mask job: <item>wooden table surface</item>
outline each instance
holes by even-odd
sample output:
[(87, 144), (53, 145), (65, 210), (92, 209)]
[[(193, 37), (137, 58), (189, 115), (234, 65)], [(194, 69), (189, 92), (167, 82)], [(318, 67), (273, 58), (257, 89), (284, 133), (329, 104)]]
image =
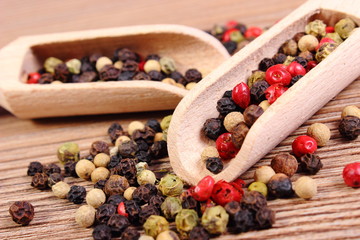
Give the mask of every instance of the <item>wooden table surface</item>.
[[(134, 119), (144, 121), (153, 117), (160, 118), (172, 112), (163, 112), (74, 117), (33, 120), (20, 120), (0, 108), (0, 239), (45, 239), (50, 237), (54, 239), (91, 239), (91, 229), (84, 229), (77, 226), (74, 220), (74, 213), (78, 206), (54, 197), (51, 191), (40, 191), (30, 187), (31, 178), (26, 175), (27, 166), (32, 160), (47, 163), (56, 162), (56, 149), (62, 142), (75, 141), (81, 146), (83, 156), (87, 153), (90, 144), (95, 140), (108, 140), (106, 134), (107, 128), (113, 121), (118, 121), (126, 128), (128, 123)], [(78, 1), (0, 0), (0, 13), (0, 47), (23, 35), (141, 24), (160, 23), (173, 23), (184, 24), (204, 29), (210, 28), (214, 23), (224, 23), (228, 20), (235, 19), (243, 22), (248, 25), (269, 26), (301, 4), (304, 0), (259, 0), (255, 1), (235, 0), (224, 0), (220, 1), (208, 0), (193, 1), (189, 0), (177, 1), (156, 0), (150, 1), (145, 0), (137, 1), (131, 0), (113, 1), (77, 0)], [(267, 165), (276, 152), (290, 152), (292, 140), (297, 136), (305, 133), (308, 125), (315, 122), (324, 122), (331, 128), (332, 138), (328, 146), (319, 149), (318, 154), (323, 158), (324, 168), (314, 177), (319, 185), (319, 192), (312, 200), (306, 201), (298, 198), (270, 201), (269, 205), (276, 211), (276, 223), (272, 229), (261, 231), (255, 231), (237, 235), (222, 235), (219, 239), (360, 239), (360, 189), (353, 189), (345, 186), (341, 176), (342, 170), (345, 164), (359, 160), (360, 148), (360, 140), (349, 142), (341, 139), (337, 130), (341, 110), (345, 105), (354, 104), (360, 107), (360, 82), (358, 79), (284, 141), (256, 165)], [(21, 227), (12, 222), (8, 213), (9, 204), (17, 200), (29, 200), (35, 207), (36, 213), (35, 218), (29, 226)], [(152, 169), (170, 168), (167, 158), (156, 162)], [(91, 183), (69, 178), (69, 184), (77, 183), (91, 189)], [(253, 173), (253, 168), (242, 176), (245, 180), (249, 181)]]

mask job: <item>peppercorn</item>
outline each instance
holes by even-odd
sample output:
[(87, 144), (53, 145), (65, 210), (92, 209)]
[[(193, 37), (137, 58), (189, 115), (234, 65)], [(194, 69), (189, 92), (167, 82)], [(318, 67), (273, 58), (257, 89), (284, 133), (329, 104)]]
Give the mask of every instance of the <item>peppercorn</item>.
[(96, 62), (95, 66), (98, 72), (100, 72), (104, 66), (105, 67), (107, 65), (112, 65), (113, 62), (107, 57), (103, 56), (103, 57), (98, 58)]
[(223, 169), (223, 164), (222, 160), (218, 157), (213, 157), (209, 158), (205, 161), (207, 170), (215, 174), (220, 173)]
[(207, 137), (213, 140), (216, 140), (223, 132), (223, 125), (221, 120), (217, 118), (211, 118), (206, 120), (203, 126), (202, 131), (205, 135)]
[(108, 129), (107, 132), (110, 138), (112, 143), (114, 143), (118, 137), (124, 135), (124, 132), (122, 126), (118, 123), (112, 123)]
[(216, 148), (212, 146), (208, 146), (206, 147), (205, 147), (201, 154), (201, 160), (205, 162), (208, 158), (212, 158), (219, 157), (219, 154)]
[(120, 236), (123, 231), (130, 226), (130, 224), (129, 220), (125, 217), (120, 215), (115, 214), (111, 216), (108, 221), (107, 224), (110, 228), (113, 235), (114, 236)]
[(204, 227), (200, 226), (195, 226), (189, 233), (189, 239), (194, 240), (208, 240), (210, 239), (210, 235), (206, 230)]
[(148, 217), (150, 217), (152, 215), (160, 215), (160, 213), (159, 209), (152, 205), (147, 205), (142, 208), (140, 213), (139, 214), (139, 222), (140, 224), (144, 224)]
[(58, 182), (52, 186), (52, 191), (55, 196), (59, 198), (65, 199), (70, 190), (70, 186), (66, 183), (62, 181), (61, 181), (59, 182)]
[(31, 162), (28, 167), (27, 174), (29, 176), (33, 176), (37, 173), (42, 173), (43, 171), (43, 166), (40, 162), (34, 161), (36, 162)]
[(131, 184), (135, 184), (137, 179), (136, 178), (137, 176), (136, 163), (134, 159), (126, 158), (121, 160), (119, 165), (121, 168), (121, 175), (125, 176), (125, 177), (128, 181)]
[(94, 185), (94, 188), (103, 190), (107, 181), (108, 180), (101, 180), (97, 181)]
[(360, 118), (359, 118), (355, 116), (345, 116), (345, 117), (341, 119), (339, 126), (339, 131), (342, 136), (349, 140), (353, 140), (357, 138), (360, 134)]
[(107, 167), (107, 166), (110, 161), (110, 156), (107, 154), (104, 153), (100, 153), (98, 154), (94, 157), (94, 161), (93, 161), (95, 166), (98, 167)]
[(297, 81), (298, 83), (298, 79), (299, 80), (304, 76), (302, 75), (297, 75), (293, 77), (292, 77), (289, 87), (293, 86)]
[(126, 200), (131, 200), (134, 198), (132, 197), (134, 190), (135, 192), (136, 187), (131, 187), (127, 188), (124, 192), (124, 196)]
[(270, 209), (266, 207), (265, 207), (258, 210), (255, 216), (255, 219), (257, 224), (256, 229), (267, 229), (272, 227), (272, 226), (275, 222), (275, 212)]
[(111, 240), (111, 231), (110, 227), (104, 224), (100, 224), (95, 227), (92, 234), (94, 240)]
[(266, 97), (265, 90), (270, 86), (267, 81), (263, 80), (262, 80), (255, 82), (252, 86), (250, 90), (250, 96), (252, 100), (253, 101), (257, 103), (262, 102), (260, 101), (266, 100)]
[(188, 69), (185, 74), (185, 78), (187, 79), (188, 83), (191, 82), (196, 82), (196, 83), (200, 81), (202, 78), (202, 74), (196, 69)]
[(83, 83), (86, 82), (92, 82), (96, 81), (98, 77), (96, 72), (92, 72), (88, 71), (90, 72), (83, 72), (76, 80), (75, 82), (73, 79), (73, 82)]
[(78, 225), (85, 228), (89, 227), (93, 225), (95, 221), (95, 215), (96, 211), (95, 208), (89, 205), (84, 205), (77, 209), (77, 210), (75, 214), (75, 220)]
[(307, 62), (312, 61), (314, 60), (314, 56), (313, 53), (312, 53), (309, 51), (304, 51), (300, 53), (299, 56), (300, 57), (306, 60)]
[(77, 175), (81, 178), (87, 180), (85, 179), (89, 179), (92, 173), (95, 169), (95, 166), (91, 161), (84, 159), (77, 162), (75, 169)]
[(150, 236), (145, 235), (141, 235), (139, 239), (137, 240), (154, 240), (154, 238)]
[(50, 57), (46, 59), (44, 63), (44, 67), (46, 71), (50, 73), (54, 73), (55, 71), (55, 67), (59, 64), (63, 63), (63, 61), (57, 58), (53, 57)]
[(167, 174), (166, 176), (162, 177), (159, 183), (158, 189), (166, 196), (171, 196), (175, 197), (180, 195), (183, 189), (183, 183), (181, 179), (175, 175), (173, 174)]
[(166, 219), (171, 220), (175, 219), (175, 217), (182, 209), (182, 207), (180, 199), (176, 197), (167, 197), (163, 203), (161, 205), (161, 210)]
[(302, 172), (309, 174), (316, 174), (323, 166), (323, 165), (319, 156), (317, 155), (308, 153), (300, 157), (299, 162), (299, 171)]
[(331, 53), (337, 48), (338, 44), (334, 43), (327, 42), (323, 44), (322, 44), (320, 48), (318, 49), (316, 54), (315, 57), (318, 62), (321, 62), (323, 60)]
[(128, 228), (124, 230), (125, 231), (121, 234), (121, 238), (119, 239), (126, 240), (138, 240), (140, 236), (140, 233), (134, 228), (132, 228), (128, 227)]
[(100, 180), (105, 180), (109, 177), (110, 173), (110, 172), (107, 168), (103, 167), (99, 167), (95, 169), (91, 174), (91, 179), (93, 183), (95, 183)]
[(132, 135), (132, 139), (135, 141), (144, 140), (147, 144), (151, 145), (154, 141), (155, 132), (152, 128), (144, 126), (146, 127), (144, 129), (140, 129), (133, 131)]
[(77, 162), (71, 161), (69, 161), (65, 163), (64, 168), (65, 172), (64, 170), (64, 176), (67, 177), (72, 177), (77, 178), (78, 176), (76, 172), (76, 168)]
[(91, 144), (91, 147), (89, 151), (92, 156), (95, 156), (100, 153), (104, 153), (109, 154), (109, 147), (108, 143), (107, 143), (103, 141), (96, 141)]
[(298, 48), (299, 46), (300, 51), (304, 52), (307, 51), (311, 52), (316, 50), (317, 46), (319, 45), (319, 41), (318, 40), (315, 36), (311, 35), (303, 35), (305, 36), (301, 37), (298, 43)]
[(196, 211), (196, 212), (200, 212), (200, 206), (199, 202), (195, 200), (192, 196), (185, 196), (187, 197), (183, 197), (182, 202), (182, 208), (185, 209), (192, 209)]
[(152, 215), (146, 221), (143, 226), (144, 229), (146, 234), (151, 236), (155, 238), (159, 234), (164, 231), (169, 230), (169, 224), (165, 218), (160, 216)]
[(47, 175), (44, 173), (35, 173), (35, 174), (32, 178), (31, 186), (32, 186), (38, 189), (43, 190), (48, 188), (48, 175)]
[(75, 204), (81, 204), (84, 200), (86, 196), (86, 189), (82, 186), (72, 185), (74, 186), (71, 186), (70, 190), (67, 195), (67, 199)]
[(39, 84), (49, 84), (53, 82), (54, 80), (53, 75), (49, 73), (43, 73), (38, 81)]
[(135, 158), (136, 156), (137, 161), (140, 162), (150, 163), (152, 159), (151, 154), (149, 151), (139, 151), (138, 153), (137, 151)]
[(256, 212), (260, 209), (266, 207), (267, 205), (266, 197), (264, 195), (257, 191), (249, 191), (251, 192), (246, 192), (241, 200), (241, 205), (242, 209), (246, 209)]
[(126, 141), (128, 142), (123, 142), (118, 146), (119, 148), (119, 153), (122, 157), (126, 158), (130, 157), (131, 158), (135, 156), (137, 151), (138, 151), (138, 147), (136, 143), (133, 141)]
[(260, 70), (264, 72), (270, 67), (276, 64), (274, 63), (273, 59), (269, 58), (265, 58), (261, 60), (259, 64), (259, 68), (258, 66), (259, 70)]
[(265, 196), (266, 197), (268, 193), (267, 187), (266, 184), (265, 184), (261, 182), (254, 182), (250, 184), (248, 188), (249, 191), (255, 191), (259, 192)]
[(335, 33), (327, 33), (325, 36), (325, 38), (329, 38), (335, 41), (335, 43), (340, 44), (344, 41), (343, 40), (337, 32), (333, 32)]
[(232, 232), (237, 233), (246, 232), (255, 228), (254, 216), (253, 212), (247, 209), (243, 209), (235, 213), (234, 218), (234, 226), (232, 226), (229, 230)]
[(183, 236), (187, 236), (188, 232), (190, 232), (194, 227), (198, 225), (199, 219), (197, 212), (191, 209), (183, 209), (179, 211), (175, 218), (176, 228), (179, 233)]
[(117, 80), (120, 81), (128, 81), (128, 80), (132, 79), (135, 74), (135, 72), (129, 71), (121, 71), (119, 75)]
[(265, 100), (263, 101), (258, 105), (265, 111), (269, 108), (267, 107), (270, 107), (270, 102), (269, 104), (268, 100)]
[(116, 214), (116, 208), (114, 205), (106, 203), (100, 206), (99, 207), (96, 211), (96, 219), (97, 223), (102, 224), (106, 224), (110, 218), (112, 216)]
[(283, 53), (287, 55), (294, 56), (297, 54), (298, 45), (297, 44), (294, 40), (290, 39), (291, 40), (287, 40), (281, 47), (281, 50)]
[(137, 182), (139, 185), (150, 184), (155, 184), (156, 180), (156, 176), (155, 175), (152, 171), (148, 170), (142, 170), (137, 176)]
[(229, 53), (229, 54), (233, 54), (237, 48), (238, 46), (237, 42), (231, 41), (226, 41), (228, 42), (224, 42), (223, 44), (226, 49)]
[(94, 188), (87, 193), (86, 198), (86, 203), (91, 206), (95, 208), (97, 208), (103, 204), (104, 204), (106, 200), (106, 196), (103, 190)]
[(106, 202), (107, 204), (111, 204), (115, 206), (116, 208), (121, 202), (125, 202), (126, 200), (123, 196), (118, 194), (113, 194), (115, 195), (112, 195), (108, 198)]
[(229, 113), (237, 110), (237, 106), (233, 100), (229, 98), (220, 98), (222, 99), (218, 100), (216, 109), (220, 114), (225, 116)]
[(51, 175), (49, 174), (56, 173), (61, 173), (61, 170), (59, 166), (53, 163), (49, 164), (48, 164), (44, 166), (43, 171), (43, 172), (49, 176)]
[(115, 142), (115, 146), (117, 146), (117, 147), (121, 145), (121, 144), (132, 140), (127, 136), (125, 135), (121, 135), (123, 136), (119, 136), (116, 140)]
[(63, 144), (58, 148), (57, 152), (57, 156), (60, 162), (64, 164), (69, 161), (78, 161), (80, 157), (79, 155), (80, 151), (79, 147), (76, 143), (70, 142), (68, 142)]
[(125, 177), (117, 175), (112, 175), (108, 180), (105, 185), (104, 190), (105, 193), (109, 196), (116, 194), (123, 194), (124, 191), (130, 186), (128, 181)]
[[(240, 112), (231, 112), (225, 116), (224, 121), (224, 126), (227, 131), (232, 132), (234, 127), (238, 125), (240, 122), (244, 121), (244, 117), (242, 113)], [(220, 130), (222, 130), (221, 128)], [(220, 121), (221, 123), (221, 120)]]
[(289, 177), (282, 173), (278, 173), (273, 176), (272, 176), (267, 184), (268, 190), (270, 197), (287, 198), (288, 198), (292, 197), (294, 193), (292, 188), (292, 184)]
[(353, 163), (347, 164), (344, 168), (342, 173), (343, 179), (346, 185), (350, 187), (356, 188), (360, 187), (360, 170), (359, 172), (360, 167), (360, 163), (359, 162), (355, 162)]
[[(253, 84), (259, 81), (265, 80), (265, 73), (264, 71), (256, 70), (255, 71), (254, 70), (248, 79), (247, 83), (250, 89), (253, 85), (255, 85)], [(272, 59), (271, 61), (273, 61)], [(231, 98), (231, 95), (230, 96)]]
[(300, 197), (304, 199), (309, 199), (316, 195), (317, 191), (317, 185), (314, 179), (311, 178), (306, 176), (301, 176), (294, 184), (294, 190), (296, 194)]
[(298, 168), (298, 164), (296, 159), (294, 156), (287, 153), (282, 153), (284, 154), (278, 154), (272, 159), (271, 164), (271, 168), (277, 173), (283, 173), (289, 177), (293, 176), (296, 172)]
[(137, 177), (139, 175), (141, 171), (146, 170), (149, 168), (148, 163), (144, 162), (140, 162), (136, 164)]
[(308, 34), (310, 34), (316, 37), (321, 37), (325, 36), (326, 32), (325, 27), (326, 29), (326, 25), (322, 22), (324, 21), (317, 19), (313, 21), (308, 23), (305, 28), (305, 32)]
[(302, 37), (307, 34), (304, 32), (299, 32), (295, 34), (293, 38), (294, 41), (298, 43), (301, 38)]
[[(138, 148), (138, 152), (136, 153), (136, 157), (140, 151), (143, 152), (144, 152), (148, 151), (149, 147), (149, 145), (144, 139), (140, 138), (136, 140), (135, 141), (136, 145), (137, 143)], [(136, 132), (140, 131), (138, 130), (137, 130), (133, 133), (136, 134)]]
[(9, 211), (10, 214), (12, 218), (15, 223), (20, 224), (24, 226), (29, 224), (32, 220), (34, 217), (35, 211), (34, 213), (34, 208), (32, 204), (26, 201), (16, 201), (10, 206)]
[(244, 122), (239, 123), (237, 126), (233, 128), (233, 131), (231, 136), (232, 142), (235, 146), (236, 148), (240, 149), (242, 145), (249, 130), (249, 129)]
[(154, 195), (150, 197), (149, 201), (149, 205), (152, 205), (159, 209), (161, 208), (161, 206), (165, 199), (164, 196), (157, 194), (158, 195)]
[(151, 80), (150, 76), (147, 74), (143, 72), (140, 72), (136, 74), (131, 78), (134, 80)]
[(159, 132), (163, 131), (161, 129), (160, 123), (155, 119), (150, 119), (146, 122), (145, 126), (149, 127), (155, 131), (155, 132)]
[(254, 173), (254, 180), (257, 182), (263, 182), (263, 183), (267, 184), (271, 177), (276, 174), (274, 170), (271, 167), (267, 166), (261, 166), (256, 169)]
[(244, 112), (244, 120), (247, 125), (247, 126), (251, 127), (255, 122), (262, 114), (265, 111), (262, 108), (256, 105), (251, 105), (247, 107)]
[(339, 34), (341, 38), (345, 39), (349, 37), (351, 33), (354, 29), (356, 26), (356, 24), (351, 19), (347, 17), (347, 18), (342, 19), (335, 24), (335, 31)]
[(64, 179), (64, 177), (59, 173), (52, 173), (48, 178), (48, 185), (50, 188), (58, 182), (63, 181)]
[(137, 72), (139, 69), (138, 63), (135, 61), (132, 60), (128, 60), (123, 63), (121, 71), (124, 72)]
[(157, 189), (155, 185), (147, 183), (147, 184), (142, 185), (140, 186), (134, 191), (132, 196), (134, 201), (135, 201), (141, 205), (146, 204), (144, 203), (149, 203), (150, 197), (156, 195), (157, 193)]
[(163, 158), (168, 156), (167, 146), (167, 142), (163, 140), (161, 141), (153, 142), (155, 143), (151, 146), (149, 150), (152, 158), (154, 159), (158, 159)]
[(275, 64), (283, 64), (285, 61), (287, 57), (285, 54), (281, 53), (278, 53), (274, 55), (273, 58), (272, 58)]
[(124, 201), (124, 203), (125, 209), (129, 219), (132, 224), (138, 224), (139, 219), (139, 215), (141, 211), (141, 209), (139, 205), (138, 205), (136, 201), (132, 200), (127, 200), (129, 201)]
[(74, 58), (69, 60), (65, 63), (71, 74), (80, 74), (81, 62), (80, 60)]
[(307, 130), (307, 135), (308, 135), (316, 140), (318, 146), (325, 146), (329, 140), (331, 135), (330, 130), (325, 124), (319, 123), (313, 123)]
[(156, 239), (157, 240), (180, 240), (180, 239), (175, 232), (174, 232), (170, 230), (165, 230), (167, 231), (164, 231), (160, 233), (159, 234)]
[(176, 70), (175, 64), (173, 59), (166, 57), (161, 57), (159, 61), (161, 66), (161, 70), (166, 74), (170, 74)]
[(360, 110), (357, 106), (351, 105), (352, 106), (347, 106), (343, 109), (341, 114), (341, 118), (344, 118), (346, 116), (354, 116), (360, 118)]
[(65, 63), (60, 63), (56, 65), (54, 69), (54, 75), (55, 79), (56, 79), (62, 82), (68, 82), (71, 78), (71, 74), (68, 68)]
[(214, 206), (216, 207), (211, 207), (206, 209), (201, 219), (202, 226), (211, 234), (220, 234), (225, 232), (226, 231), (226, 227), (229, 219), (229, 215), (226, 213), (225, 209), (221, 206)]

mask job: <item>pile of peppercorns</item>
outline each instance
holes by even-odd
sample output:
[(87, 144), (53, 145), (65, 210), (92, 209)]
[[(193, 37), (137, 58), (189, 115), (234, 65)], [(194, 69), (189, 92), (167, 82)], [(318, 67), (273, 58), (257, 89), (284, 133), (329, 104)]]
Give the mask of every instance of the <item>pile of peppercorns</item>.
[(206, 162), (206, 166), (209, 171), (216, 174), (220, 172), (223, 168), (223, 160), (228, 160), (234, 158), (240, 149), (250, 128), (266, 109), (290, 87), (294, 84), (309, 71), (336, 49), (336, 47), (349, 37), (352, 31), (356, 28), (356, 24), (349, 18), (344, 18), (337, 22), (334, 27), (328, 26), (321, 20), (315, 20), (308, 23), (305, 28), (305, 32), (297, 33), (294, 37), (283, 44), (273, 58), (264, 58), (259, 64), (259, 69), (254, 71), (248, 79), (248, 84), (243, 82), (237, 85), (231, 90), (225, 92), (222, 97), (217, 103), (217, 110), (220, 115), (216, 118), (211, 118), (206, 120), (202, 129), (203, 134), (210, 139), (216, 140), (216, 147), (209, 147), (205, 148), (202, 155), (202, 159)]
[(159, 81), (190, 90), (202, 79), (202, 75), (196, 68), (188, 69), (184, 76), (176, 70), (175, 61), (168, 57), (161, 57), (156, 54), (149, 54), (143, 61), (139, 54), (126, 48), (116, 49), (112, 58), (97, 54), (93, 54), (88, 57), (83, 57), (81, 60), (73, 58), (64, 62), (58, 58), (52, 57), (47, 58), (44, 63), (43, 68), (36, 72), (29, 73), (27, 83), (32, 84), (49, 84), (72, 83), (80, 83), (102, 81), (115, 81), (138, 80), (148, 80)]
[(248, 27), (241, 23), (232, 20), (232, 21), (227, 22), (225, 26), (218, 25), (214, 25), (212, 29), (207, 32), (219, 40), (224, 46), (230, 54), (233, 54), (245, 46), (251, 41), (261, 35), (263, 31), (260, 27)]

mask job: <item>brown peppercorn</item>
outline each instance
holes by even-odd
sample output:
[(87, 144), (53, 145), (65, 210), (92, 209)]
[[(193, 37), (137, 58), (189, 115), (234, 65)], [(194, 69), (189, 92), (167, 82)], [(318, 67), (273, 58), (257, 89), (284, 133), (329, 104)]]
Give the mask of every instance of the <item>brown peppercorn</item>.
[(34, 207), (29, 202), (25, 201), (16, 201), (11, 206), (10, 205), (9, 212), (12, 218), (15, 223), (23, 225), (27, 225), (31, 222), (34, 217)]
[(252, 85), (252, 86), (250, 90), (250, 94), (251, 100), (257, 103), (259, 103), (265, 100), (266, 100), (265, 91), (270, 85), (265, 80), (261, 80), (256, 82)]
[(243, 114), (244, 116), (244, 120), (247, 125), (247, 126), (251, 127), (258, 118), (263, 114), (264, 110), (260, 107), (256, 105), (249, 105), (245, 110)]
[(76, 173), (76, 166), (77, 162), (71, 161), (69, 161), (65, 163), (64, 168), (65, 171), (64, 176), (67, 177), (73, 177), (77, 178), (79, 176)]
[(198, 214), (200, 211), (200, 203), (197, 201), (191, 196), (185, 196), (182, 200), (182, 208), (185, 209), (192, 209), (196, 211)]
[(161, 195), (157, 194), (158, 195), (154, 195), (150, 197), (149, 201), (149, 205), (153, 205), (154, 206), (160, 210), (161, 206), (165, 199), (165, 197)]
[(120, 236), (122, 234), (124, 230), (130, 226), (130, 223), (128, 219), (124, 216), (116, 214), (115, 214), (111, 216), (108, 221), (107, 224), (110, 228), (114, 237), (116, 236)]
[(277, 173), (272, 177), (271, 178), (267, 184), (269, 195), (270, 198), (274, 197), (283, 198), (289, 198), (293, 196), (294, 192), (292, 188), (292, 184), (290, 178), (286, 175), (281, 173)]
[(96, 72), (92, 71), (86, 71), (88, 72), (83, 72), (76, 81), (77, 82), (79, 83), (92, 82), (96, 81), (98, 76)]
[(267, 229), (272, 227), (272, 226), (275, 222), (275, 212), (269, 208), (265, 207), (260, 209), (259, 209), (256, 214), (255, 218), (257, 225), (257, 229)]
[(274, 63), (273, 59), (269, 58), (265, 58), (261, 60), (258, 67), (259, 70), (264, 72), (268, 71), (266, 70), (275, 64)]
[(131, 158), (135, 157), (136, 153), (138, 152), (138, 148), (137, 144), (133, 141), (125, 141), (127, 142), (123, 142), (118, 146), (119, 150), (119, 153), (122, 157), (127, 158)]
[(121, 71), (126, 72), (137, 72), (139, 70), (138, 65), (138, 63), (132, 60), (128, 60), (124, 62), (122, 67)]
[(128, 214), (128, 218), (132, 224), (133, 224), (137, 225), (139, 220), (139, 215), (141, 211), (141, 210), (140, 206), (135, 202), (137, 201), (132, 200), (128, 200), (124, 202), (126, 213)]
[(187, 79), (188, 83), (191, 82), (199, 82), (202, 78), (202, 74), (196, 69), (190, 69), (188, 70), (187, 70), (185, 74), (185, 78)]
[(32, 178), (31, 186), (32, 186), (36, 188), (41, 190), (49, 188), (48, 187), (48, 175), (47, 175), (44, 173), (36, 173)]
[(40, 162), (34, 161), (36, 162), (31, 162), (28, 167), (27, 174), (29, 176), (33, 176), (37, 173), (42, 173), (43, 171), (43, 166)]
[(151, 128), (150, 127), (146, 127), (143, 129), (139, 129), (135, 130), (132, 134), (132, 138), (134, 141), (143, 140), (148, 144), (150, 145), (151, 144), (154, 142), (155, 131)]
[(106, 224), (110, 218), (112, 216), (116, 214), (116, 208), (114, 205), (110, 204), (103, 204), (97, 209), (95, 217), (98, 224)]
[(53, 75), (50, 73), (43, 73), (40, 78), (38, 82), (40, 83), (38, 84), (49, 84), (53, 82), (54, 80)]
[(237, 126), (233, 128), (233, 131), (231, 136), (233, 144), (238, 148), (241, 148), (242, 145), (249, 130), (249, 129), (245, 123), (243, 122), (237, 125)]
[(55, 173), (61, 173), (61, 168), (57, 165), (53, 163), (49, 164), (48, 164), (44, 166), (43, 172), (49, 176), (50, 174)]
[(107, 204), (111, 204), (115, 206), (116, 207), (118, 207), (119, 203), (124, 202), (127, 200), (121, 195), (115, 194), (117, 195), (112, 195), (108, 198), (106, 202)]
[(150, 76), (144, 72), (139, 72), (133, 76), (132, 79), (135, 80), (151, 80)]
[(279, 154), (274, 157), (271, 162), (271, 166), (276, 173), (283, 173), (288, 176), (290, 177), (294, 175), (296, 172), (298, 168), (298, 164), (296, 159), (294, 156), (287, 153), (282, 153), (284, 154)]
[(97, 181), (94, 185), (94, 189), (95, 188), (103, 190), (107, 181), (108, 180), (101, 180)]
[(152, 215), (160, 215), (160, 213), (159, 209), (152, 205), (147, 205), (142, 208), (140, 213), (139, 214), (139, 222), (141, 225), (144, 224), (147, 219)]
[(121, 235), (121, 240), (136, 240), (140, 238), (140, 234), (139, 231), (134, 228), (128, 227)]
[(155, 185), (147, 183), (147, 184), (142, 185), (135, 189), (132, 196), (134, 201), (141, 205), (148, 203), (151, 197), (157, 194), (157, 189)]
[(71, 78), (71, 74), (68, 68), (65, 63), (59, 63), (61, 64), (57, 64), (54, 69), (55, 73), (54, 72), (55, 79), (60, 81), (63, 82), (68, 82)]
[(313, 61), (314, 59), (314, 55), (309, 51), (304, 51), (300, 53), (299, 56), (300, 57), (301, 57), (307, 60), (308, 61)]
[(274, 55), (273, 58), (275, 64), (283, 64), (285, 61), (287, 57), (285, 54), (282, 53), (278, 53)]
[(262, 208), (266, 207), (267, 205), (266, 197), (262, 194), (259, 192), (255, 191), (251, 191), (249, 192), (245, 192), (245, 193), (241, 201), (241, 205), (242, 209), (248, 209), (253, 211), (257, 211)]
[(360, 118), (359, 118), (355, 116), (345, 116), (345, 117), (341, 119), (339, 126), (339, 131), (342, 136), (349, 140), (353, 140), (357, 138), (360, 134)]
[(64, 177), (59, 173), (52, 173), (48, 178), (48, 185), (50, 188), (58, 182), (63, 181), (64, 179)]
[(108, 226), (104, 224), (100, 224), (95, 227), (93, 231), (92, 236), (94, 240), (111, 240), (111, 228)]
[(108, 129), (107, 132), (109, 136), (112, 143), (115, 143), (116, 140), (119, 136), (126, 135), (122, 127), (119, 123), (112, 123)]
[(299, 162), (299, 172), (302, 172), (313, 175), (317, 173), (323, 166), (323, 165), (319, 156), (314, 154), (309, 154), (309, 153), (300, 157)]
[[(210, 118), (206, 120), (202, 128), (202, 132), (203, 132), (205, 136), (213, 140), (216, 140), (224, 131), (223, 121), (221, 119), (217, 118)], [(228, 114), (230, 114), (229, 112)]]
[(99, 74), (100, 80), (107, 81), (116, 81), (118, 78), (120, 73), (119, 69), (118, 69), (111, 64), (107, 65), (105, 65), (99, 72)]
[(120, 159), (120, 163), (119, 165), (121, 169), (121, 175), (125, 176), (125, 177), (131, 185), (136, 184), (136, 177), (137, 173), (136, 166), (136, 161), (133, 159), (130, 158)]
[(112, 175), (107, 181), (104, 188), (104, 192), (109, 196), (116, 194), (123, 194), (124, 191), (129, 187), (130, 187), (128, 180), (125, 177), (117, 175)]
[(90, 153), (93, 157), (97, 155), (99, 153), (104, 153), (109, 154), (109, 144), (103, 141), (96, 141), (91, 144), (91, 147), (89, 151)]
[(227, 203), (224, 207), (226, 211), (229, 215), (229, 222), (228, 227), (233, 227), (235, 225), (234, 218), (236, 213), (241, 210), (241, 206), (240, 202), (234, 201)]
[(206, 229), (201, 226), (195, 226), (189, 233), (189, 239), (194, 240), (208, 240), (210, 239), (210, 235), (206, 230)]
[(135, 61), (139, 58), (136, 55), (136, 53), (132, 51), (127, 48), (123, 48), (115, 50), (114, 55), (115, 59), (124, 62), (128, 60), (132, 60)]
[(131, 79), (132, 79), (132, 78), (135, 74), (135, 72), (129, 71), (121, 71), (118, 78), (118, 81), (127, 81)]
[(304, 32), (299, 32), (295, 34), (293, 38), (294, 41), (297, 42), (302, 38), (300, 37), (302, 37), (307, 34)]
[(292, 39), (288, 40), (281, 46), (281, 48), (282, 52), (287, 55), (294, 56), (296, 56), (298, 50), (298, 46), (296, 42)]

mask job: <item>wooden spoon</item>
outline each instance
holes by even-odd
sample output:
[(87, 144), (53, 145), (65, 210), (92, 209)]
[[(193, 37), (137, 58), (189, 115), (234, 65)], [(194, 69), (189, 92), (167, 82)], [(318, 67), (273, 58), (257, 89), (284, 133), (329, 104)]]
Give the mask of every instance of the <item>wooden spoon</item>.
[(238, 83), (245, 82), (252, 70), (257, 69), (259, 62), (265, 57), (271, 57), (275, 54), (282, 43), (291, 38), (298, 32), (303, 32), (306, 24), (310, 21), (316, 19), (322, 19), (333, 26), (341, 18), (348, 16), (360, 24), (360, 1), (354, 0), (311, 0), (301, 6), (220, 66), (210, 74), (187, 95), (180, 103), (174, 112), (168, 134), (168, 148), (170, 161), (175, 173), (191, 184), (195, 184), (206, 175), (213, 175), (217, 180), (221, 179), (232, 181), (243, 173), (271, 150), (323, 106), (360, 75), (360, 28), (356, 29), (351, 36), (323, 61), (308, 73), (269, 107), (250, 129), (240, 150), (236, 157), (225, 166), (222, 172), (216, 175), (210, 173), (205, 167), (205, 163), (200, 160), (202, 150), (211, 143), (200, 132), (206, 119), (219, 116), (215, 105), (226, 90), (230, 90)]
[(37, 71), (46, 58), (52, 56), (62, 59), (79, 58), (96, 52), (108, 56), (112, 56), (113, 51), (120, 47), (126, 47), (144, 56), (153, 53), (174, 58), (177, 70), (183, 73), (190, 68), (196, 68), (206, 74), (218, 66), (225, 60), (230, 57), (228, 53), (221, 43), (213, 37), (202, 31), (194, 28), (178, 25), (145, 25), (138, 26), (93, 30), (41, 35), (21, 37), (0, 50), (0, 105), (20, 118), (33, 118), (59, 116), (129, 112), (174, 109), (180, 100), (187, 94), (187, 90), (161, 82), (149, 81), (94, 82), (90, 83), (79, 83), (50, 85), (28, 84), (24, 83), (29, 72)]

